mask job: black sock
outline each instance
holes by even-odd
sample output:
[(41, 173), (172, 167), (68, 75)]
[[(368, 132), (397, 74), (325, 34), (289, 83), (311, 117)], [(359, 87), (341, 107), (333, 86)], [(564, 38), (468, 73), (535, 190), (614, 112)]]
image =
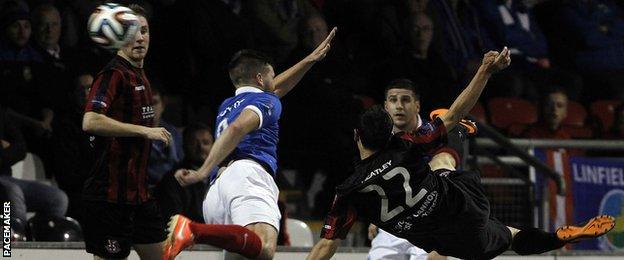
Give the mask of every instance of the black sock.
[(447, 147), (454, 150), (457, 154), (459, 158), (459, 161), (457, 161), (456, 169), (461, 169), (463, 159), (464, 159), (464, 144), (467, 140), (467, 130), (463, 125), (458, 124), (455, 128), (448, 132), (447, 137)]
[(545, 232), (539, 229), (533, 228), (527, 228), (518, 232), (513, 239), (512, 246), (512, 250), (521, 255), (538, 254), (561, 248), (567, 243), (558, 239), (555, 233), (551, 233)]

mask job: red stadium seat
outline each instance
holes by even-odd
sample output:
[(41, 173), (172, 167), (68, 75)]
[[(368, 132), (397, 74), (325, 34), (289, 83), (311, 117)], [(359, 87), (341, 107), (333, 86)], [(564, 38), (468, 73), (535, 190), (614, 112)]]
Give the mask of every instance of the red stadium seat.
[(613, 125), (614, 119), (614, 108), (621, 102), (616, 100), (600, 100), (593, 102), (590, 106), (591, 115), (599, 119), (599, 123), (601, 124), (601, 128), (603, 132), (609, 131)]
[(371, 107), (375, 105), (376, 103), (374, 99), (368, 96), (357, 96), (357, 99), (359, 99), (361, 103), (363, 108), (366, 109)]
[(519, 98), (491, 98), (488, 103), (488, 109), (490, 113), (490, 122), (496, 127), (507, 131), (510, 135), (517, 136), (519, 135), (530, 125), (538, 121), (536, 106), (527, 101)]
[(479, 101), (478, 104), (477, 102), (471, 111), (470, 110), (470, 115), (471, 115), (479, 122), (487, 122), (487, 119), (485, 110), (483, 106)]
[(565, 125), (561, 127), (566, 131), (566, 132), (570, 134), (572, 138), (579, 139), (585, 139), (592, 138), (593, 136), (593, 132), (591, 128), (574, 126)]
[(491, 164), (484, 164), (479, 166), (482, 178), (503, 178), (508, 176), (504, 169), (502, 169), (499, 165)]
[(585, 108), (580, 104), (574, 101), (568, 101), (567, 112), (567, 116), (562, 123), (564, 125), (569, 126), (582, 127), (585, 125), (585, 121), (587, 117), (587, 112)]

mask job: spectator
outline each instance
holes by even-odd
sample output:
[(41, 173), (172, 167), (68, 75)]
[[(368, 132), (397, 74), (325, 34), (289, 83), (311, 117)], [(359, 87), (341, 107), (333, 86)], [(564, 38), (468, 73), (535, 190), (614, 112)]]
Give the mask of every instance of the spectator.
[(301, 19), (308, 16), (317, 11), (307, 0), (258, 0), (243, 2), (241, 15), (248, 18), (253, 25), (254, 39), (257, 44), (256, 48), (274, 57), (277, 64), (282, 64), (286, 59), (289, 53), (294, 50), (298, 43), (297, 27)]
[(430, 18), (432, 11), (429, 4), (429, 0), (401, 0), (399, 1), (394, 1), (384, 6), (380, 12), (380, 20), (378, 23), (380, 27), (379, 32), (379, 41), (382, 53), (387, 54), (390, 56), (395, 56), (405, 52), (410, 48), (410, 40), (409, 35), (405, 33), (405, 28), (410, 26), (410, 17), (424, 13)]
[[(281, 145), (278, 151), (283, 169), (294, 169), (298, 171), (295, 187), (299, 189), (308, 189), (315, 173), (319, 171), (333, 177), (325, 179), (328, 186), (335, 185), (334, 181), (345, 177), (345, 173), (349, 166), (350, 152), (351, 118), (355, 118), (358, 103), (353, 97), (353, 91), (362, 87), (353, 79), (357, 77), (352, 71), (343, 49), (339, 42), (332, 42), (332, 53), (309, 70), (295, 89), (282, 99), (283, 106), (289, 106), (288, 110), (283, 110), (279, 136)], [(302, 18), (299, 29), (299, 44), (289, 57), (289, 64), (295, 63), (312, 52), (328, 35), (329, 31), (325, 18), (317, 14)], [(337, 152), (330, 154), (322, 152), (329, 146)], [(331, 198), (327, 197), (321, 198), (323, 205), (331, 203)], [(309, 113), (310, 108), (314, 108), (315, 113)], [(309, 115), (301, 118), (300, 114)], [(319, 194), (320, 197), (328, 194)], [(318, 103), (322, 99), (322, 105)]]
[[(42, 63), (38, 66), (34, 66), (34, 74), (36, 83), (40, 93), (46, 104), (52, 108), (56, 113), (62, 110), (71, 109), (68, 105), (73, 103), (73, 99), (70, 94), (74, 92), (72, 79), (70, 75), (71, 71), (77, 69), (73, 65), (76, 61), (76, 50), (62, 47), (59, 42), (63, 25), (60, 14), (56, 7), (50, 4), (43, 4), (36, 7), (32, 14), (35, 48), (42, 55)], [(85, 61), (80, 61), (80, 67), (85, 67)], [(86, 59), (83, 55), (81, 59)]]
[(561, 9), (561, 19), (559, 26), (572, 46), (572, 54), (576, 67), (586, 78), (587, 87), (586, 96), (590, 98), (613, 98), (624, 99), (624, 88), (620, 87), (624, 84), (624, 12), (612, 0), (571, 0)]
[(566, 130), (561, 128), (563, 120), (567, 117), (567, 111), (568, 97), (565, 91), (562, 88), (554, 87), (544, 95), (540, 104), (540, 121), (535, 125), (529, 128), (525, 135), (527, 138), (550, 139), (571, 139), (571, 135)]
[(35, 181), (18, 179), (11, 177), (12, 173), (11, 166), (21, 160), (25, 158), (26, 151), (24, 139), (21, 133), (10, 120), (7, 116), (4, 110), (0, 110), (0, 140), (1, 144), (0, 155), (0, 184), (5, 189), (6, 195), (12, 203), (11, 214), (13, 226), (14, 230), (23, 231), (27, 222), (27, 212), (35, 212), (39, 214), (57, 217), (64, 217), (68, 204), (68, 199), (65, 193), (57, 188)]
[(203, 124), (198, 123), (189, 125), (184, 131), (183, 136), (183, 147), (185, 156), (181, 163), (169, 171), (156, 186), (155, 191), (155, 197), (159, 203), (162, 215), (167, 220), (172, 216), (176, 214), (181, 214), (195, 221), (203, 222), (202, 209), (202, 203), (207, 191), (208, 185), (206, 182), (199, 182), (186, 187), (182, 187), (175, 178), (174, 174), (176, 170), (181, 168), (197, 170), (201, 167), (208, 155), (214, 141), (210, 128)]
[(0, 18), (0, 22), (2, 29), (2, 37), (0, 40), (0, 61), (22, 62), (27, 63), (35, 61), (36, 62), (41, 61), (41, 56), (29, 43), (31, 32), (31, 24), (28, 11), (18, 6), (10, 6), (10, 2), (4, 4)]
[(619, 104), (614, 110), (614, 123), (612, 128), (610, 132), (605, 137), (609, 139), (624, 139), (624, 103)]
[(431, 45), (435, 28), (431, 19), (425, 12), (412, 14), (408, 17), (407, 23), (403, 31), (408, 39), (408, 49), (388, 58), (381, 63), (380, 70), (384, 77), (384, 81), (389, 81), (396, 78), (407, 78), (421, 86), (428, 86), (420, 91), (420, 95), (429, 102), (423, 107), (423, 111), (427, 113), (435, 108), (444, 107), (449, 107), (452, 101), (450, 97), (457, 96), (460, 90), (455, 86), (459, 86), (458, 81), (452, 78), (452, 70), (442, 59), (437, 52), (432, 49)]
[(175, 126), (172, 125), (162, 119), (162, 115), (164, 111), (166, 101), (164, 96), (161, 91), (156, 87), (152, 89), (152, 98), (154, 113), (154, 126), (163, 127), (172, 135), (172, 142), (167, 146), (163, 141), (153, 141), (151, 144), (151, 149), (148, 166), (148, 183), (153, 186), (159, 182), (166, 173), (170, 171), (180, 162), (183, 157), (182, 142), (182, 137)]
[(435, 28), (439, 28), (438, 33), (439, 37), (438, 41), (433, 46), (437, 46), (444, 60), (453, 70), (455, 77), (463, 79), (463, 81), (467, 81), (479, 65), (481, 54), (488, 50), (496, 48), (491, 44), (491, 40), (480, 24), (480, 17), (475, 8), (472, 0), (440, 0), (432, 2), (437, 19), (435, 21)]
[(90, 150), (89, 136), (82, 130), (82, 119), (87, 96), (89, 92), (94, 79), (92, 75), (87, 73), (76, 75), (74, 82), (71, 102), (69, 106), (71, 109), (59, 114), (53, 122), (53, 128), (63, 130), (52, 132), (51, 147), (55, 175), (59, 187), (68, 195), (69, 205), (66, 215), (81, 221), (82, 201), (82, 189), (93, 160)]
[(514, 61), (509, 70), (494, 79), (494, 84), (500, 86), (490, 89), (498, 92), (497, 96), (520, 96), (535, 101), (539, 96), (541, 90), (551, 85), (558, 85), (565, 86), (569, 98), (577, 99), (583, 86), (580, 78), (573, 75), (568, 72), (552, 66), (549, 55), (548, 45), (545, 37), (540, 29), (531, 9), (524, 1), (512, 0), (501, 1), (497, 0), (475, 1), (483, 21), (483, 30), (488, 32), (496, 50), (505, 46), (509, 47)]
[(33, 82), (33, 65), (42, 61), (42, 57), (29, 43), (31, 35), (31, 28), (30, 17), (27, 11), (18, 7), (10, 6), (10, 1), (4, 4), (0, 21), (3, 32), (0, 42), (0, 82), (3, 82), (3, 86), (0, 90), (0, 104), (4, 106), (7, 110), (8, 115), (12, 117), (20, 126), (25, 126), (33, 130), (39, 134), (43, 131), (51, 131), (51, 122), (53, 118), (52, 110), (41, 107), (41, 101)]

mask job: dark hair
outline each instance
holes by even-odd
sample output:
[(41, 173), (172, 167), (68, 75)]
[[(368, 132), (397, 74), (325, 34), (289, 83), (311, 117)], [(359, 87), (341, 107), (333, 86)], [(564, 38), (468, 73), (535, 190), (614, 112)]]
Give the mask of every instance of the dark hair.
[(151, 19), (149, 19), (150, 17), (148, 13), (145, 9), (145, 8), (138, 4), (131, 4), (127, 7), (132, 10), (136, 15), (144, 17), (145, 19), (149, 21)]
[(375, 105), (363, 112), (359, 117), (357, 131), (360, 139), (364, 147), (374, 150), (380, 150), (386, 145), (392, 134), (393, 122), (391, 118), (383, 108), (381, 105)]
[(567, 92), (563, 87), (555, 85), (553, 85), (548, 87), (544, 90), (543, 94), (540, 98), (539, 103), (540, 101), (540, 108), (544, 108), (550, 101), (550, 95), (553, 94), (558, 93), (563, 94), (567, 97), (568, 97)]
[(412, 91), (414, 95), (416, 100), (420, 100), (420, 93), (419, 93), (417, 85), (412, 81), (408, 79), (404, 78), (400, 78), (391, 81), (387, 84), (386, 85), (384, 92), (384, 97), (387, 98), (388, 91), (391, 89), (406, 89)]
[(270, 58), (266, 55), (260, 52), (247, 49), (242, 50), (234, 54), (228, 65), (229, 75), (232, 82), (235, 86), (240, 84), (251, 83), (257, 74), (266, 72), (266, 66), (272, 66)]
[(31, 19), (34, 25), (34, 26), (38, 26), (41, 22), (43, 13), (46, 12), (50, 11), (55, 12), (61, 19), (61, 16), (59, 11), (54, 5), (50, 4), (42, 4), (40, 5), (39, 5), (33, 10), (31, 14), (32, 18)]
[(194, 138), (194, 136), (197, 132), (204, 131), (208, 131), (212, 136), (212, 129), (208, 126), (205, 124), (197, 122), (198, 123), (192, 123), (190, 124), (184, 129), (183, 134), (183, 144), (187, 144), (191, 138)]

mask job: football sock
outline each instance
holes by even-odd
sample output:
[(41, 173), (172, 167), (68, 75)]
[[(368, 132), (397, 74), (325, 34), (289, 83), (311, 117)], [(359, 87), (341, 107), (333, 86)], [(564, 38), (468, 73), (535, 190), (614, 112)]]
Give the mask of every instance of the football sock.
[(262, 241), (254, 232), (244, 227), (237, 225), (216, 225), (210, 224), (190, 223), (189, 227), (193, 233), (195, 242), (198, 243), (207, 244), (219, 247), (231, 252), (238, 253), (248, 258), (255, 258), (261, 253), (262, 247)]
[(519, 231), (513, 239), (512, 246), (512, 250), (521, 255), (538, 254), (561, 248), (566, 244), (565, 242), (560, 240), (554, 233), (545, 232), (539, 229), (533, 228), (526, 228)]

